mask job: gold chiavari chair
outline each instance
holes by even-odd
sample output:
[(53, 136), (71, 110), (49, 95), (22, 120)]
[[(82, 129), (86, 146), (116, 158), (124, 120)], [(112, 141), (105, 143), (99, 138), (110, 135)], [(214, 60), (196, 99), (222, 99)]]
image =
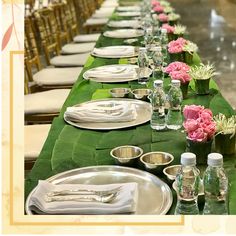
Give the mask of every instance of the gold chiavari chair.
[(59, 47), (61, 48), (64, 43), (64, 42), (69, 43), (70, 41), (70, 32), (68, 26), (68, 19), (66, 15), (66, 13), (64, 7), (64, 3), (60, 2), (62, 3), (53, 3), (51, 6), (52, 10), (53, 10), (56, 22), (58, 34), (59, 36)]
[(74, 37), (79, 34), (79, 32), (77, 22), (77, 18), (75, 8), (73, 4), (73, 1), (71, 0), (68, 1), (64, 0), (63, 2), (64, 6), (63, 6), (65, 17), (66, 15), (67, 21), (67, 25), (69, 29), (70, 33), (71, 40), (73, 40)]
[(63, 106), (64, 102), (69, 94), (70, 90), (71, 89), (55, 89), (41, 92), (31, 93), (31, 89), (29, 87), (29, 79), (27, 71), (26, 70), (25, 77), (25, 87), (24, 85), (25, 94), (24, 99), (25, 103), (24, 113), (25, 111), (25, 123), (28, 124), (51, 123), (54, 117), (58, 116), (62, 106)]
[[(36, 44), (35, 36), (32, 27), (31, 21), (29, 17), (25, 17), (25, 66), (28, 77), (30, 82), (34, 82), (37, 86), (37, 91), (61, 88), (71, 88), (77, 79), (82, 70), (82, 67), (64, 68), (55, 68), (51, 67), (42, 69), (42, 67), (40, 62), (40, 58)], [(38, 71), (33, 70), (35, 69)]]
[[(69, 33), (71, 37), (72, 38), (78, 34), (78, 27), (77, 22), (75, 9), (73, 3), (73, 1), (68, 0), (67, 4), (64, 2), (57, 6), (59, 11), (59, 7), (60, 9), (61, 14), (58, 14), (58, 20), (56, 21), (62, 22), (64, 19), (65, 25), (67, 22), (67, 28)], [(76, 44), (72, 43), (64, 45), (62, 48), (61, 53), (64, 54), (76, 54), (90, 52), (92, 51), (95, 45), (95, 41), (94, 43), (90, 42), (85, 42), (81, 44)]]
[(39, 35), (41, 40), (41, 44), (45, 54), (47, 65), (50, 65), (50, 54), (53, 53), (53, 55), (59, 55), (59, 41), (60, 43), (59, 37), (57, 33), (58, 32), (57, 28), (56, 23), (52, 9), (47, 8), (43, 8), (38, 10), (34, 12), (35, 22), (36, 20), (36, 26), (39, 32)]
[[(72, 49), (70, 44), (67, 49), (68, 53), (63, 48), (64, 54), (70, 54), (79, 53), (81, 54), (69, 55), (59, 55), (60, 49), (58, 45), (57, 24), (56, 26), (54, 15), (50, 9), (44, 8), (46, 9), (41, 9), (35, 12), (34, 14), (36, 21), (36, 26), (39, 30), (39, 34), (43, 48), (45, 54), (47, 65), (52, 65), (58, 67), (76, 67), (84, 65), (90, 53), (89, 53), (92, 49), (90, 44), (88, 47), (75, 46)], [(85, 54), (84, 52), (85, 48), (87, 52)]]
[(100, 32), (102, 27), (107, 23), (108, 19), (109, 18), (93, 18), (92, 15), (95, 11), (96, 10), (91, 0), (85, 1), (87, 0), (74, 0), (74, 6), (76, 10), (77, 14), (77, 18), (78, 22), (83, 22), (82, 25), (83, 29), (88, 33), (96, 32)]

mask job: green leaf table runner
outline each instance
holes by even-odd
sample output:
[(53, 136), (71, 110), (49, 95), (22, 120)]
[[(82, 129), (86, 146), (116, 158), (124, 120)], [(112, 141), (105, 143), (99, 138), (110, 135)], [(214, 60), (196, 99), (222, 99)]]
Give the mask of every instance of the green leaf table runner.
[[(183, 130), (158, 132), (151, 129), (149, 123), (126, 129), (105, 131), (95, 131), (76, 128), (65, 123), (63, 117), (66, 107), (96, 99), (110, 98), (109, 89), (116, 87), (128, 87), (132, 89), (143, 87), (136, 82), (138, 81), (132, 81), (127, 83), (111, 84), (103, 84), (83, 79), (83, 73), (88, 69), (100, 66), (112, 64), (124, 64), (129, 63), (129, 59), (107, 59), (90, 56), (84, 68), (70, 93), (61, 110), (59, 117), (55, 118), (52, 124), (49, 134), (41, 152), (32, 170), (27, 177), (25, 184), (25, 198), (37, 184), (38, 180), (45, 179), (57, 173), (75, 168), (97, 165), (114, 165), (114, 161), (110, 156), (111, 149), (117, 146), (124, 145), (136, 145), (141, 147), (145, 152), (154, 151), (165, 151), (173, 154), (175, 158), (172, 164), (179, 164), (181, 153), (185, 151), (185, 142), (186, 136)], [(210, 94), (205, 96), (197, 96), (194, 92), (195, 87), (193, 82), (190, 83), (189, 95), (182, 105), (191, 104), (196, 104), (203, 105), (210, 108), (214, 114), (223, 113), (229, 116), (236, 113), (222, 96), (215, 82), (212, 80), (210, 84)], [(236, 214), (236, 205), (235, 201), (236, 195), (236, 181), (235, 154), (234, 156), (224, 157), (224, 163), (230, 182), (229, 206), (230, 214)], [(125, 40), (108, 38), (101, 35), (95, 47), (101, 47), (113, 45), (123, 45)], [(173, 190), (174, 202), (168, 214), (174, 214), (176, 195)], [(199, 64), (201, 60), (196, 53), (193, 58), (195, 65)], [(165, 80), (165, 88), (167, 91), (170, 81), (167, 77)], [(152, 89), (152, 79), (148, 86)], [(159, 177), (166, 181), (162, 173)], [(113, 14), (113, 18), (118, 17)], [(203, 171), (206, 168), (202, 167)]]

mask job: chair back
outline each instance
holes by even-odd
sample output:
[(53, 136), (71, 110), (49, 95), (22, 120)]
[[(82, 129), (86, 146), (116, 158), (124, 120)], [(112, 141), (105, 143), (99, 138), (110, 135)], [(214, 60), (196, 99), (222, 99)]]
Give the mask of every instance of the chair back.
[(68, 43), (70, 42), (70, 34), (68, 22), (68, 16), (65, 7), (65, 3), (61, 2), (57, 3), (53, 3), (51, 6), (54, 12), (55, 19), (57, 27), (57, 31), (59, 39), (59, 47), (61, 48), (62, 46), (65, 42)]
[(68, 1), (64, 1), (64, 3), (65, 13), (67, 17), (68, 27), (70, 31), (70, 33), (71, 41), (79, 33), (78, 29), (77, 18), (76, 7), (75, 9), (74, 1), (72, 0), (66, 0)]
[(35, 67), (38, 71), (41, 70), (42, 66), (41, 65), (39, 54), (36, 42), (35, 36), (32, 25), (32, 19), (29, 17), (25, 17), (25, 28), (24, 43), (25, 53), (24, 55), (25, 59), (25, 63), (26, 69), (29, 79), (29, 81), (33, 81), (32, 74), (32, 68)]
[(40, 9), (34, 12), (36, 23), (41, 41), (42, 47), (44, 51), (46, 59), (47, 65), (50, 65), (50, 62), (51, 54), (55, 55), (59, 55), (60, 47), (59, 48), (60, 39), (58, 33), (58, 31), (55, 17), (52, 8), (48, 7), (46, 8)]

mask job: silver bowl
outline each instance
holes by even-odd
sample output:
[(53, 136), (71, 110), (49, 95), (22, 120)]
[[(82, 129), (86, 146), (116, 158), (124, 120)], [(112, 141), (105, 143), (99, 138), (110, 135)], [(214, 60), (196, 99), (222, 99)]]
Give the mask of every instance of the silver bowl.
[(111, 93), (112, 97), (117, 98), (123, 98), (128, 97), (129, 93), (130, 93), (130, 89), (128, 88), (114, 88), (110, 89), (110, 95)]
[(120, 146), (115, 148), (111, 150), (110, 154), (115, 160), (117, 164), (126, 165), (132, 165), (136, 163), (139, 157), (143, 154), (143, 150), (140, 148), (136, 146), (131, 146), (128, 145), (124, 146)]
[(152, 92), (152, 90), (151, 89), (147, 89), (143, 88), (145, 89), (138, 89), (132, 90), (132, 93), (135, 98), (140, 100), (149, 101), (148, 97)]
[(140, 160), (144, 165), (147, 171), (157, 172), (158, 173), (162, 172), (163, 168), (168, 165), (174, 160), (174, 156), (168, 153), (164, 152), (150, 152), (141, 156)]
[(166, 176), (169, 181), (174, 181), (179, 170), (180, 170), (181, 166), (182, 165), (172, 165), (170, 166), (169, 166), (163, 169), (163, 172)]

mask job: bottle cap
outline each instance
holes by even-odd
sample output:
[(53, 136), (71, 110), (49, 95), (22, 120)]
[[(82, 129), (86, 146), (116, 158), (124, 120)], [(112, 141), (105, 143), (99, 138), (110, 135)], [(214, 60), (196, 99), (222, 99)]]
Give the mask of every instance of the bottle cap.
[(185, 166), (191, 166), (196, 165), (196, 155), (194, 153), (186, 152), (187, 153), (182, 153), (181, 156), (181, 164)]
[(172, 79), (171, 84), (176, 86), (180, 86), (181, 83), (180, 80), (173, 80)]
[(167, 29), (161, 28), (161, 33), (163, 33), (167, 34)]
[(208, 156), (208, 160), (207, 162), (209, 166), (215, 167), (219, 167), (223, 165), (223, 156), (219, 153), (210, 153)]
[(154, 86), (154, 88), (161, 87), (163, 86), (163, 81), (161, 80), (155, 80), (153, 84)]

